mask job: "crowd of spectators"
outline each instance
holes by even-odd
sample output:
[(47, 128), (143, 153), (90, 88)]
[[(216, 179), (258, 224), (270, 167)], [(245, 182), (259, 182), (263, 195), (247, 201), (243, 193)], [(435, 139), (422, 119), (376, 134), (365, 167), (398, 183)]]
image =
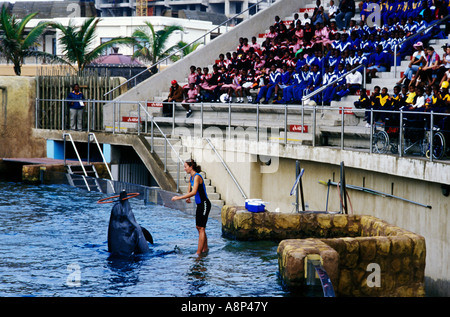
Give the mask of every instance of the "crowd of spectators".
[[(449, 78), (450, 56), (448, 49), (443, 59), (438, 57), (427, 44), (431, 38), (443, 38), (448, 35), (441, 30), (439, 25), (428, 28), (432, 22), (447, 15), (448, 0), (385, 0), (381, 1), (365, 0), (360, 7), (360, 22), (355, 21), (355, 0), (341, 0), (338, 7), (331, 0), (326, 11), (318, 0), (312, 15), (306, 13), (295, 13), (293, 21), (283, 21), (276, 15), (267, 33), (260, 36), (265, 40), (258, 45), (257, 34), (250, 39), (244, 37), (240, 38), (235, 50), (219, 55), (211, 71), (206, 67), (191, 66), (187, 84), (183, 87), (184, 95), (182, 102), (187, 111), (187, 116), (191, 115), (188, 103), (203, 101), (216, 102), (229, 102), (234, 96), (237, 103), (301, 103), (302, 98), (322, 86), (336, 81), (321, 93), (310, 98), (317, 104), (329, 105), (332, 100), (340, 100), (343, 96), (361, 91), (364, 69), (366, 69), (367, 82), (376, 77), (378, 72), (390, 71), (396, 57), (398, 66), (405, 56), (414, 54), (421, 59), (419, 63), (411, 62), (398, 88), (408, 89), (410, 87), (423, 89), (437, 85)], [(372, 11), (369, 11), (371, 2), (379, 5), (381, 9), (379, 25), (370, 22)], [(362, 64), (366, 67), (349, 73), (353, 69)], [(412, 40), (404, 40), (414, 34), (418, 35)], [(256, 98), (252, 97), (251, 90), (256, 91)], [(428, 55), (423, 54), (425, 46)]]

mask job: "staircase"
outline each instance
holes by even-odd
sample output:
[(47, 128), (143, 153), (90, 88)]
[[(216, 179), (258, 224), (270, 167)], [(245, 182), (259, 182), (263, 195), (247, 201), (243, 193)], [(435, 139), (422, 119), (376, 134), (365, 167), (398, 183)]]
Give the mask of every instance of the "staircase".
[(83, 165), (83, 167), (80, 165), (67, 165), (67, 171), (66, 175), (70, 185), (79, 188), (86, 189), (89, 191), (103, 192), (103, 191), (98, 181), (98, 175), (94, 165)]
[[(176, 183), (178, 178), (178, 168), (180, 172), (179, 179), (179, 189), (181, 193), (185, 194), (188, 190), (189, 180), (189, 176), (185, 173), (183, 164), (179, 160), (173, 153), (173, 151), (169, 145), (167, 145), (167, 163), (166, 168), (167, 172), (172, 178)], [(214, 185), (213, 187), (211, 180), (207, 178), (206, 172), (200, 172), (204, 180), (207, 194), (212, 204), (221, 207), (226, 203), (221, 198), (220, 193), (217, 193)], [(165, 151), (165, 139), (162, 137), (154, 137), (153, 144), (153, 149), (163, 163), (164, 165), (166, 152)], [(181, 152), (182, 147), (180, 139), (176, 138), (170, 138), (169, 141), (176, 150)], [(148, 142), (151, 142), (151, 138), (147, 137)], [(183, 153), (180, 153), (180, 156), (183, 157)], [(178, 167), (178, 161), (180, 166)]]

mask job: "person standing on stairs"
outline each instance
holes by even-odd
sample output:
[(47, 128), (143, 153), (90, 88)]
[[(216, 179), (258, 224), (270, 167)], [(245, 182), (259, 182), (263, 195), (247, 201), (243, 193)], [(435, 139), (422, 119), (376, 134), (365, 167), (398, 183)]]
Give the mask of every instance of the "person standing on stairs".
[(190, 198), (195, 196), (195, 201), (197, 205), (196, 212), (196, 227), (199, 233), (198, 248), (196, 254), (199, 256), (206, 253), (208, 251), (208, 247), (206, 231), (206, 225), (211, 208), (211, 203), (207, 196), (206, 189), (203, 178), (200, 173), (202, 168), (192, 159), (185, 162), (184, 167), (185, 172), (190, 175), (190, 180), (188, 188), (188, 194), (172, 197), (172, 201), (185, 199), (187, 203), (191, 202)]

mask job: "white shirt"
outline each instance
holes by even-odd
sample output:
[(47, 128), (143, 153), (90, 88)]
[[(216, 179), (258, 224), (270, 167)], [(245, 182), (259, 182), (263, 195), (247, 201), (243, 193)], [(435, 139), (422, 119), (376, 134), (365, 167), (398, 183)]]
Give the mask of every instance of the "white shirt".
[(417, 102), (413, 105), (412, 106), (413, 108), (417, 108), (421, 107), (425, 105), (425, 97), (423, 96), (417, 96), (416, 101)]
[(362, 76), (360, 72), (358, 71), (354, 71), (356, 72), (351, 73), (346, 76), (346, 83), (349, 84), (362, 84)]
[(335, 5), (331, 6), (330, 6), (328, 10), (329, 17), (330, 16), (331, 16), (336, 13), (337, 13), (338, 9), (339, 8)]

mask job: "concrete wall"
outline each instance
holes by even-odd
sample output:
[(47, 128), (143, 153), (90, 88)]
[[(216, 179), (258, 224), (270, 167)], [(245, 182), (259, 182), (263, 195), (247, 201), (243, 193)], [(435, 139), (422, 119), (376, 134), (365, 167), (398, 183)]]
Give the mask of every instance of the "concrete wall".
[[(348, 191), (351, 203), (350, 213), (371, 215), (425, 237), (427, 251), (426, 260), (426, 277), (427, 295), (450, 296), (450, 268), (446, 265), (450, 251), (450, 243), (447, 235), (450, 230), (450, 197), (444, 196), (440, 187), (444, 184), (450, 184), (450, 165), (441, 163), (409, 158), (400, 158), (388, 155), (370, 155), (360, 152), (343, 151), (331, 148), (300, 146), (286, 146), (274, 143), (267, 147), (252, 141), (228, 142), (212, 139), (212, 142), (249, 198), (258, 198), (267, 202), (266, 209), (270, 211), (295, 212), (295, 197), (289, 194), (295, 180), (295, 165), (297, 159), (305, 170), (302, 179), (305, 201), (308, 210), (325, 210), (327, 198), (327, 186), (319, 184), (319, 180), (340, 182), (340, 163), (344, 160), (346, 181), (348, 185), (362, 186), (426, 205), (432, 205), (431, 209), (415, 204), (397, 199), (374, 195), (353, 190)], [(244, 206), (244, 199), (223, 166), (206, 141), (192, 137), (183, 137), (181, 141), (192, 153), (227, 205)], [(336, 187), (331, 187), (329, 194), (328, 211), (339, 211), (340, 203)], [(263, 156), (269, 154), (271, 149), (274, 155), (270, 166), (266, 166), (263, 161), (268, 160)]]
[[(36, 96), (35, 79), (27, 77), (16, 77), (0, 76), (0, 87), (4, 87), (0, 91), (0, 129), (0, 158), (13, 157), (45, 157), (46, 153), (46, 149), (45, 140), (39, 139), (32, 137), (32, 129), (35, 124), (35, 109), (34, 105)], [(2, 103), (4, 94), (6, 94), (6, 103)]]

